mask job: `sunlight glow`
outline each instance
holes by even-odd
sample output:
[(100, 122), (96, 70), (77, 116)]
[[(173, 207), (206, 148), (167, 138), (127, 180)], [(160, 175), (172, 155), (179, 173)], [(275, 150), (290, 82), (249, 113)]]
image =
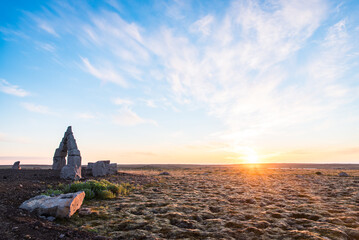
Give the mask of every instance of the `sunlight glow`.
[(254, 152), (249, 154), (245, 157), (246, 164), (247, 163), (252, 163), (250, 164), (258, 163), (259, 159), (258, 155), (256, 155), (258, 154)]

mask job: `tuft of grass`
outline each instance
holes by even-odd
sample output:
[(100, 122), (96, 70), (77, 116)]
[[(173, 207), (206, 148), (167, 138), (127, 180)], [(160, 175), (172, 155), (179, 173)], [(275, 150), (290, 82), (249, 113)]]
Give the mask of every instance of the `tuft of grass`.
[(63, 191), (59, 190), (49, 189), (44, 193), (42, 194), (45, 195), (50, 196), (53, 195), (59, 195), (63, 193)]
[(118, 197), (119, 195), (124, 196), (129, 194), (134, 188), (134, 186), (128, 183), (124, 183), (118, 184), (112, 183), (104, 179), (99, 181), (95, 180), (89, 180), (85, 182), (81, 182), (77, 181), (73, 183), (68, 185), (60, 184), (58, 185), (58, 189), (50, 189), (45, 192), (45, 195), (56, 195), (64, 193), (71, 193), (81, 191), (85, 191), (85, 200), (98, 199), (112, 199)]

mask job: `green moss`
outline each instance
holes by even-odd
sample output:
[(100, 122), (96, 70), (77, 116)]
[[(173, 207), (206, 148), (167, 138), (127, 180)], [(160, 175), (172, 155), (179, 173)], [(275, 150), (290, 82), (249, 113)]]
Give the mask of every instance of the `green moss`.
[(63, 191), (61, 190), (48, 189), (45, 193), (42, 194), (44, 195), (48, 195), (46, 196), (55, 195), (59, 195), (63, 193)]
[(83, 182), (77, 181), (71, 184), (67, 185), (62, 185), (64, 184), (58, 185), (58, 189), (50, 189), (44, 194), (49, 195), (53, 195), (51, 194), (57, 195), (63, 193), (69, 193), (81, 191), (85, 191), (85, 200), (98, 199), (111, 199), (115, 198), (120, 195), (124, 196), (129, 194), (134, 188), (134, 186), (128, 183), (115, 184), (103, 179), (99, 181), (95, 180), (90, 180)]

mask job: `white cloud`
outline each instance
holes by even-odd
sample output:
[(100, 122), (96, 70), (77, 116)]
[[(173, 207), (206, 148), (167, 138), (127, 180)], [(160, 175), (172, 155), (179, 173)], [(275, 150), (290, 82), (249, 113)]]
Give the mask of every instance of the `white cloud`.
[(113, 100), (114, 104), (118, 105), (122, 105), (127, 106), (133, 105), (133, 101), (128, 99), (116, 98)]
[(85, 113), (80, 113), (76, 114), (76, 117), (79, 119), (83, 119), (87, 120), (94, 119), (97, 117), (93, 114), (84, 112)]
[(101, 68), (97, 68), (91, 64), (87, 58), (80, 57), (87, 71), (92, 75), (101, 80), (105, 82), (112, 82), (124, 87), (128, 86), (127, 85), (126, 81), (123, 78), (123, 77), (109, 66)]
[(130, 109), (126, 107), (122, 107), (114, 117), (113, 115), (113, 122), (116, 124), (124, 126), (133, 126), (141, 124), (152, 124), (157, 126), (157, 125), (156, 121), (150, 119), (146, 119), (142, 118)]
[(18, 86), (10, 84), (10, 83), (3, 79), (0, 79), (0, 91), (4, 93), (16, 96), (21, 97), (29, 96), (30, 94), (30, 93), (22, 89)]
[(190, 26), (189, 30), (193, 32), (198, 32), (203, 34), (204, 35), (209, 35), (211, 32), (211, 25), (214, 20), (214, 18), (212, 15), (208, 15), (200, 19), (194, 23)]
[(56, 51), (56, 48), (53, 44), (49, 43), (38, 43), (38, 46), (42, 49), (49, 52), (53, 52), (52, 53)]
[(39, 105), (27, 102), (23, 102), (21, 105), (27, 110), (31, 112), (43, 114), (48, 115), (57, 115), (54, 112), (50, 111), (48, 107), (41, 105)]
[(150, 99), (146, 99), (144, 100), (146, 105), (149, 107), (153, 108), (157, 108), (157, 106), (154, 100)]
[(47, 32), (48, 33), (57, 37), (59, 36), (52, 26), (50, 26), (50, 24), (46, 22), (42, 21), (39, 21), (38, 24), (39, 28)]

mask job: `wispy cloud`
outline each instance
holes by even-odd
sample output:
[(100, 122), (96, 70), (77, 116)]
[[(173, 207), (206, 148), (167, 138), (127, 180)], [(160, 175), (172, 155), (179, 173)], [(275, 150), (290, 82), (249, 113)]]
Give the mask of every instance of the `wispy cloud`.
[(24, 102), (20, 104), (27, 110), (31, 112), (43, 114), (48, 115), (56, 115), (53, 111), (49, 110), (49, 108), (47, 106), (39, 105), (33, 103), (25, 102)]
[(208, 15), (198, 20), (189, 27), (190, 31), (194, 32), (198, 32), (204, 35), (209, 35), (211, 32), (211, 25), (214, 20), (214, 18), (212, 15)]
[(97, 118), (96, 117), (95, 115), (91, 113), (83, 112), (84, 113), (80, 113), (76, 114), (76, 118), (81, 119), (88, 120)]
[(0, 79), (0, 91), (4, 93), (16, 96), (21, 97), (29, 96), (30, 94), (30, 93), (20, 88), (19, 86), (10, 84), (10, 83), (3, 79)]
[(44, 21), (38, 20), (38, 27), (43, 30), (52, 35), (57, 37), (59, 36), (57, 32), (54, 29), (49, 23)]
[(124, 126), (133, 126), (141, 124), (149, 124), (156, 125), (157, 127), (157, 122), (153, 120), (149, 119), (146, 119), (142, 118), (139, 116), (129, 108), (125, 107), (124, 107), (119, 110), (118, 110), (116, 115), (113, 116), (113, 122), (116, 124)]
[(116, 98), (113, 100), (114, 104), (118, 105), (129, 106), (133, 105), (134, 103), (132, 100), (120, 98)]
[(56, 47), (52, 44), (51, 43), (47, 43), (39, 42), (38, 44), (39, 48), (40, 48), (46, 51), (53, 53), (56, 51)]
[(84, 65), (86, 70), (92, 75), (101, 80), (105, 82), (112, 82), (120, 85), (124, 87), (128, 86), (127, 85), (126, 81), (124, 80), (122, 76), (109, 66), (98, 68), (92, 65), (87, 58), (80, 57)]

